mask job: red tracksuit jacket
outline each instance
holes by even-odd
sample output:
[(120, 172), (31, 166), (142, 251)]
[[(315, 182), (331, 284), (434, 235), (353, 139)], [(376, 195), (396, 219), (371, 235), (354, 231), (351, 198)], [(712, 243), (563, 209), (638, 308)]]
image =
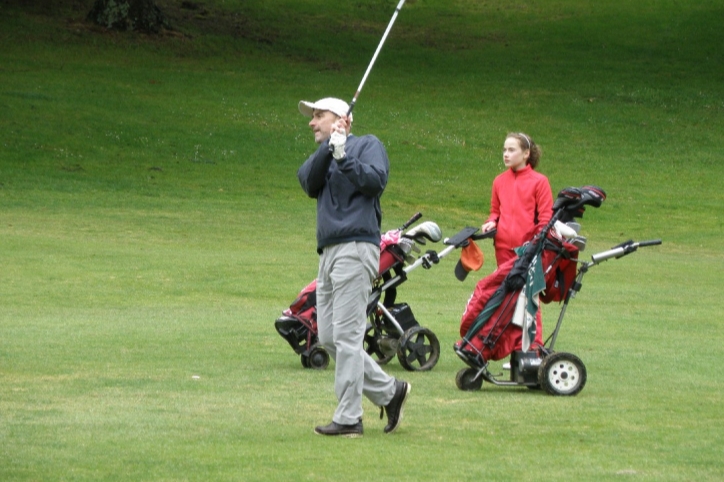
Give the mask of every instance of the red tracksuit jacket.
[(515, 255), (512, 250), (528, 241), (547, 224), (552, 215), (553, 198), (550, 185), (546, 176), (533, 170), (529, 164), (517, 172), (509, 169), (497, 176), (493, 183), (492, 190), (490, 215), (487, 221), (495, 221), (497, 225), (497, 232), (495, 238), (496, 261), (499, 266)]

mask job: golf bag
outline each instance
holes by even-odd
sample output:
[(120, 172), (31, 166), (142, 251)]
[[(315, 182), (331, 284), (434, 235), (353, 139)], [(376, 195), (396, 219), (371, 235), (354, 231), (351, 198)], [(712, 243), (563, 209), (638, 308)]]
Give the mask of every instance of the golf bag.
[[(585, 186), (581, 188), (566, 188), (560, 192), (553, 206), (553, 214), (549, 223), (529, 242), (517, 250), (518, 257), (500, 266), (491, 274), (480, 281), (471, 297), (461, 320), (460, 331), (462, 338), (454, 344), (454, 351), (471, 368), (461, 370), (456, 377), (457, 387), (463, 390), (479, 389), (484, 379), (497, 385), (523, 385), (533, 388), (544, 387), (549, 394), (574, 395), (583, 388), (586, 378), (585, 366), (573, 354), (554, 354), (553, 347), (569, 300), (580, 288), (583, 275), (592, 264), (588, 263), (578, 269), (578, 252), (585, 248), (586, 239), (578, 234), (579, 225), (572, 220), (583, 216), (586, 205), (598, 208), (606, 198), (605, 191), (595, 186)], [(564, 302), (558, 322), (546, 346), (543, 340), (539, 309), (540, 303), (555, 302)], [(511, 381), (500, 381), (487, 370), (489, 361), (500, 360), (510, 355)], [(548, 370), (552, 363), (561, 364), (556, 370)]]
[[(460, 334), (465, 342), (460, 344), (462, 350), (472, 350), (484, 360), (499, 360), (508, 356), (515, 350), (523, 349), (524, 340), (522, 316), (524, 307), (519, 302), (524, 294), (523, 288), (509, 290), (508, 285), (513, 278), (509, 278), (517, 264), (521, 266), (521, 257), (507, 261), (478, 283), (467, 305), (461, 321)], [(572, 285), (575, 280), (579, 248), (563, 239), (554, 229), (549, 229), (545, 236), (540, 256), (545, 286), (537, 295), (539, 301), (545, 303), (562, 300), (564, 295)], [(530, 327), (529, 332), (533, 335), (526, 344), (528, 349), (534, 350), (543, 345), (542, 325), (539, 311), (536, 308), (534, 327)], [(493, 304), (497, 305), (494, 311), (485, 313), (485, 308), (492, 297), (494, 301), (487, 309), (491, 311)], [(536, 245), (530, 244), (530, 249), (536, 249)]]
[[(438, 255), (435, 251), (429, 250), (417, 258), (411, 253), (421, 253), (420, 245), (441, 240), (442, 234), (436, 223), (428, 221), (404, 231), (422, 216), (419, 212), (400, 228), (386, 233), (382, 236), (380, 256), (379, 276), (374, 283), (367, 310), (368, 321), (364, 341), (364, 349), (380, 364), (386, 363), (397, 355), (404, 368), (411, 371), (429, 370), (436, 364), (440, 354), (439, 341), (432, 331), (420, 326), (408, 304), (396, 302), (397, 287), (407, 280), (407, 273), (421, 265), (428, 269), (447, 253)], [(317, 341), (316, 280), (302, 290), (294, 301), (275, 322), (275, 329), (301, 358), (301, 363), (306, 368), (325, 369), (329, 362), (329, 355)]]

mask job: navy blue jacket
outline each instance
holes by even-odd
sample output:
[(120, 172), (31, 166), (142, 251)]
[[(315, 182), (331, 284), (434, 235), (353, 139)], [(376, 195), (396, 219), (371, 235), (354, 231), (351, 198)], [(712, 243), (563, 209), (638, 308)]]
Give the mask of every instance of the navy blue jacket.
[(380, 245), (382, 211), (380, 204), (380, 198), (386, 186), (389, 173), (389, 161), (383, 145), (374, 135), (357, 137), (350, 134), (347, 139), (345, 148), (346, 158), (339, 163), (334, 160), (329, 150), (328, 141), (323, 142), (314, 154), (310, 156), (298, 170), (297, 176), (302, 188), (309, 197), (317, 199), (317, 250), (321, 253), (325, 246), (353, 241), (361, 241)]

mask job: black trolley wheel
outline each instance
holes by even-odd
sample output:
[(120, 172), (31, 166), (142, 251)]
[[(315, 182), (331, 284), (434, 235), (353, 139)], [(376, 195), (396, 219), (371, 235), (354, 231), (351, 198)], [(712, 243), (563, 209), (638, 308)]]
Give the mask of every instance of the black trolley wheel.
[(456, 386), (463, 391), (477, 391), (481, 389), (483, 384), (483, 376), (474, 377), (478, 374), (478, 370), (471, 368), (462, 368), (456, 375)]
[[(313, 369), (320, 370), (326, 369), (329, 364), (330, 356), (322, 346), (314, 344), (311, 348), (307, 357), (307, 365), (305, 367)], [(304, 355), (302, 355), (302, 362), (304, 366)]]
[(307, 354), (303, 353), (300, 356), (301, 363), (304, 368), (308, 369), (310, 368), (309, 361), (309, 357)]
[(380, 346), (381, 336), (377, 337), (379, 333), (371, 323), (368, 323), (366, 327), (363, 343), (364, 350), (369, 354), (378, 365), (383, 365), (389, 362), (395, 356), (395, 352), (385, 353)]
[(440, 346), (437, 336), (430, 330), (421, 326), (414, 326), (405, 332), (400, 340), (397, 355), (402, 367), (409, 371), (426, 371), (431, 369), (437, 364), (440, 354)]

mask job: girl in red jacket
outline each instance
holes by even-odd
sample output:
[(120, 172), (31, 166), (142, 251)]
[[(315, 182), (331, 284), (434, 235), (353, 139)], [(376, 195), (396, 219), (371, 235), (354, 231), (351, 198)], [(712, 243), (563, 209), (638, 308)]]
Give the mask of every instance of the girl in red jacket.
[(514, 249), (528, 241), (547, 224), (552, 215), (553, 196), (547, 176), (535, 171), (541, 155), (540, 149), (529, 136), (522, 133), (508, 133), (504, 143), (503, 160), (507, 169), (495, 178), (492, 189), (490, 216), (482, 226), (483, 232), (498, 228), (494, 240), (496, 260), (498, 266), (515, 257)]
[[(541, 155), (540, 149), (530, 137), (523, 133), (509, 133), (504, 141), (503, 160), (507, 169), (493, 180), (490, 216), (482, 226), (483, 232), (498, 228), (494, 239), (496, 260), (498, 268), (505, 264), (503, 270), (496, 270), (497, 275), (487, 277), (479, 282), (467, 305), (461, 324), (461, 336), (466, 336), (467, 331), (495, 288), (501, 283), (517, 256), (513, 250), (531, 239), (551, 220), (553, 200), (551, 188), (547, 177), (535, 171)], [(482, 355), (487, 359), (497, 360), (503, 358), (516, 349), (521, 349), (522, 333), (520, 329), (504, 329), (493, 349), (487, 347)], [(536, 335), (531, 347), (543, 346), (541, 313), (539, 309), (536, 316)]]

